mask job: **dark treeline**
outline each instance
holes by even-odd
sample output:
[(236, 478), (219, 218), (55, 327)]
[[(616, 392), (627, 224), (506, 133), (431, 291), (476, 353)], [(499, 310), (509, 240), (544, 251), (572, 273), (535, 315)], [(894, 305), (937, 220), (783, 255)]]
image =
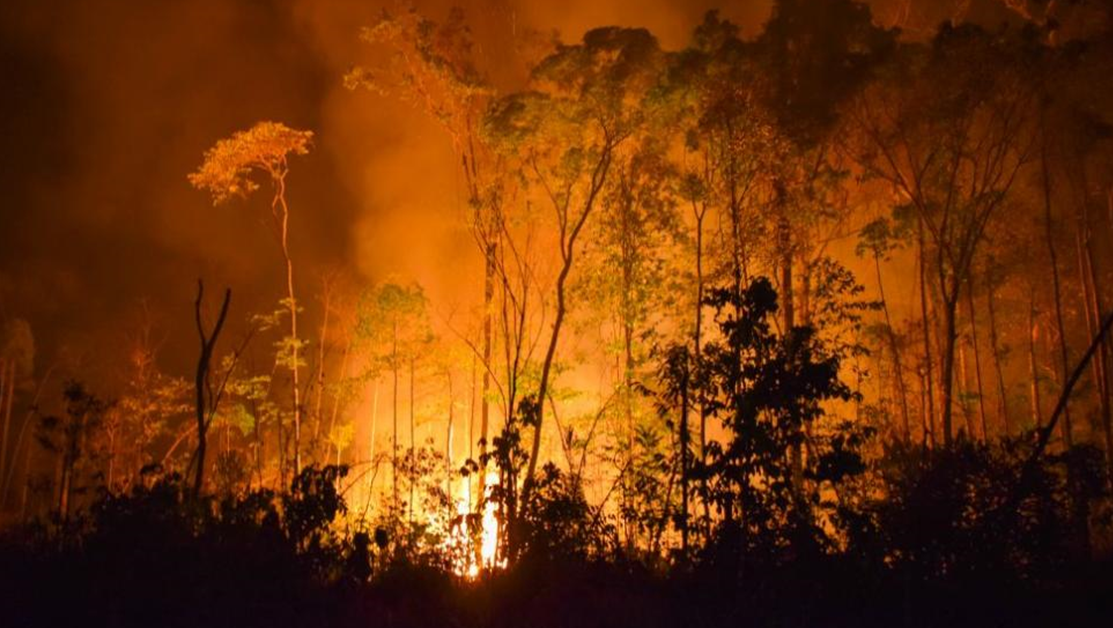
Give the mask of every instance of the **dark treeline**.
[[(233, 289), (219, 293), (199, 281), (192, 312), (198, 338), (197, 367), (186, 379), (159, 370), (154, 323), (139, 325), (117, 386), (94, 391), (76, 367), (36, 365), (30, 325), (8, 322), (0, 365), (0, 506), (7, 523), (0, 538), (0, 587), (15, 625), (393, 625), (397, 626), (1088, 625), (1109, 616), (1113, 583), (1113, 432), (1110, 395), (1113, 166), (1113, 36), (1106, 14), (1083, 2), (1106, 26), (1072, 36), (1048, 12), (1026, 13), (997, 28), (948, 21), (925, 42), (877, 24), (866, 6), (847, 0), (779, 0), (761, 32), (750, 39), (713, 11), (695, 30), (686, 49), (666, 51), (646, 29), (598, 27), (572, 45), (524, 31), (517, 49), (529, 76), (511, 88), (490, 81), (462, 10), (436, 22), (411, 10), (391, 13), (361, 32), (370, 56), (343, 77), (355, 97), (401, 100), (440, 124), (459, 164), (460, 218), (475, 243), (474, 309), (445, 321), (420, 285), (395, 277), (371, 283), (338, 269), (309, 282), (293, 252), (287, 185), (296, 186), (299, 159), (312, 159), (314, 133), (267, 121), (215, 143), (188, 181), (216, 204), (257, 209), (278, 246), (283, 292), (272, 312), (244, 313)], [(41, 398), (65, 380), (60, 402)]]

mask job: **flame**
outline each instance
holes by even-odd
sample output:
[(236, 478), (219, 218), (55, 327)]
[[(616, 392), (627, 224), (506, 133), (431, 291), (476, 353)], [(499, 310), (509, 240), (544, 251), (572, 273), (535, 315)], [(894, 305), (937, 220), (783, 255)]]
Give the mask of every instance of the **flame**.
[[(506, 561), (497, 561), (498, 525), (494, 505), (488, 502), (484, 506), (482, 514), (480, 540), (479, 561), (469, 560), (464, 573), (468, 578), (477, 578), (481, 570), (504, 566)], [(471, 483), (467, 483), (462, 497), (457, 500), (457, 511), (462, 517), (470, 513), (472, 490)], [(489, 487), (498, 481), (497, 475), (491, 471), (487, 473), (485, 485)]]

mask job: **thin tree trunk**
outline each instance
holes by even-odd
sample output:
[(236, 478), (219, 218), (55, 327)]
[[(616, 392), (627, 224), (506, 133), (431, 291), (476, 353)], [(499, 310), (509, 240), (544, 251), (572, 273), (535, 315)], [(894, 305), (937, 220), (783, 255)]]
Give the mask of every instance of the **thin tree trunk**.
[(953, 400), (954, 380), (955, 352), (957, 340), (957, 300), (959, 296), (959, 289), (956, 278), (953, 292), (949, 295), (945, 295), (943, 302), (944, 327), (943, 348), (940, 383), (941, 395), (941, 411), (944, 445), (949, 448), (953, 441), (953, 427), (952, 423), (954, 399)]
[(415, 501), (415, 482), (417, 473), (416, 466), (415, 402), (414, 363), (415, 359), (412, 353), (409, 360), (409, 424), (410, 440), (409, 463), (409, 520), (412, 525), (414, 519)]
[[(783, 338), (788, 341), (796, 324), (795, 317), (795, 300), (793, 269), (793, 259), (791, 229), (787, 218), (784, 214), (784, 193), (778, 183), (778, 203), (781, 214), (778, 224), (778, 246), (780, 250), (781, 289), (780, 304), (782, 315), (782, 330)], [(798, 443), (794, 443), (790, 448), (791, 478), (794, 492), (798, 495), (803, 492), (803, 462), (802, 449)]]
[[(377, 453), (377, 433), (378, 413), (380, 382), (378, 375), (376, 375), (373, 388), (373, 396), (369, 444), (369, 458), (368, 462), (376, 469), (378, 468)], [(369, 484), (369, 491), (373, 492), (375, 479), (378, 473), (371, 474), (371, 480)], [(339, 446), (337, 450), (339, 453)]]
[[(1041, 143), (1041, 167), (1044, 208), (1045, 239), (1049, 257), (1053, 291), (1054, 308), (1062, 373), (1062, 380), (1064, 384), (1069, 375), (1070, 363), (1063, 315), (1057, 252), (1054, 241), (1052, 214), (1052, 186), (1048, 165), (1046, 136)], [(1068, 404), (1063, 411), (1062, 435), (1065, 447), (1069, 449), (1073, 445), (1071, 417)], [(1046, 128), (1042, 131), (1046, 134)]]
[[(1088, 330), (1092, 336), (1099, 326), (1103, 309), (1102, 296), (1100, 292), (1091, 241), (1091, 232), (1087, 202), (1084, 197), (1080, 203), (1080, 210), (1076, 219), (1076, 230), (1075, 235), (1080, 281), (1083, 288), (1084, 311)], [(1091, 364), (1095, 388), (1098, 395), (1099, 409), (1106, 449), (1106, 458), (1110, 476), (1113, 479), (1113, 427), (1111, 427), (1111, 409), (1110, 386), (1108, 375), (1108, 340), (1103, 339), (1101, 346), (1095, 354)]]
[[(468, 448), (467, 457), (469, 461), (474, 460), (473, 453), (475, 420), (477, 380), (476, 357), (472, 354), (470, 397), (468, 419), (468, 431), (467, 438)], [(467, 512), (472, 512), (475, 506), (474, 500), (475, 496), (471, 490), (472, 484), (470, 478), (467, 482)]]
[[(454, 414), (454, 399), (453, 382), (451, 370), (447, 370), (448, 400), (448, 422), (446, 434), (446, 445), (445, 449), (446, 463), (446, 494), (448, 497), (450, 509), (454, 503), (452, 485), (453, 459), (453, 451), (452, 446), (453, 442)], [(450, 510), (449, 517), (453, 514)]]
[[(627, 320), (623, 325), (624, 359), (625, 363), (623, 371), (623, 400), (627, 437), (626, 447), (627, 461), (627, 472), (633, 467), (635, 456), (635, 424), (633, 408), (633, 396), (632, 392), (633, 384), (632, 368), (633, 360), (632, 342), (633, 330), (632, 324)], [(626, 535), (630, 549), (634, 547), (636, 527), (633, 521), (627, 520), (626, 525)], [(623, 481), (623, 500), (629, 505), (632, 490), (629, 481)]]
[(974, 356), (979, 415), (982, 431), (983, 441), (988, 443), (990, 439), (988, 431), (987, 411), (985, 405), (985, 392), (983, 384), (981, 362), (978, 338), (973, 282), (971, 282), (967, 297), (971, 330), (971, 342)]
[[(696, 218), (696, 270), (697, 276), (695, 312), (694, 345), (694, 364), (697, 374), (702, 371), (702, 315), (704, 295), (703, 254), (703, 224), (707, 210), (707, 206), (705, 202), (698, 209), (694, 206)], [(700, 463), (701, 467), (706, 465), (707, 445), (707, 416), (706, 405), (701, 387), (697, 392), (697, 404), (699, 408), (699, 415)], [(701, 498), (703, 509), (705, 532), (710, 535), (710, 505), (707, 496), (707, 478), (701, 474), (700, 482)]]
[(901, 413), (905, 444), (911, 443), (911, 435), (909, 413), (906, 388), (904, 380), (900, 348), (893, 327), (889, 309), (884, 289), (879, 256), (874, 254), (875, 269), (882, 309), (886, 323), (887, 335), (894, 364), (896, 384), (901, 408)]
[(1019, 480), (1012, 494), (1004, 502), (1001, 512), (1007, 515), (1012, 515), (1017, 511), (1016, 506), (1023, 497), (1028, 488), (1040, 456), (1045, 451), (1057, 422), (1068, 401), (1071, 392), (1084, 372), (1086, 365), (1095, 355), (1113, 327), (1113, 313), (1096, 326), (1097, 332), (1083, 356), (1066, 382), (1051, 415), (1047, 427), (1039, 430), (1036, 445), (1022, 468)]
[(926, 388), (927, 414), (925, 422), (930, 428), (928, 432), (931, 436), (931, 445), (935, 444), (934, 428), (935, 424), (934, 393), (934, 379), (929, 318), (926, 280), (925, 247), (925, 239), (923, 219), (921, 217), (918, 222), (918, 262), (919, 270), (918, 274), (920, 298), (921, 317), (926, 375)]
[(974, 440), (976, 434), (973, 419), (973, 415), (969, 403), (970, 389), (968, 368), (965, 343), (960, 343), (958, 347), (959, 371), (959, 379), (961, 386), (959, 393), (961, 407), (966, 435), (969, 440)]
[[(489, 435), (490, 411), (491, 374), (493, 354), (492, 342), (493, 334), (493, 314), (497, 249), (494, 244), (488, 244), (485, 253), (484, 300), (483, 331), (483, 355), (482, 384), (480, 404), (480, 429), (477, 492), (480, 505), (485, 499), (487, 475), (487, 452)], [(477, 556), (480, 550), (481, 538), (477, 543)]]
[(202, 491), (206, 449), (206, 436), (208, 424), (208, 414), (214, 412), (212, 395), (208, 379), (212, 354), (217, 340), (226, 318), (230, 302), (231, 290), (226, 290), (220, 312), (210, 335), (204, 329), (201, 310), (203, 297), (203, 283), (198, 279), (198, 292), (195, 304), (195, 321), (201, 345), (201, 350), (195, 375), (196, 413), (198, 444), (196, 455), (196, 471), (193, 488), (193, 497), (199, 497)]
[(60, 457), (59, 466), (59, 470), (57, 474), (59, 487), (58, 506), (59, 517), (62, 522), (66, 522), (68, 517), (70, 490), (70, 476), (71, 466), (68, 460), (69, 456), (67, 452), (63, 452)]
[[(331, 439), (335, 434), (335, 430), (336, 420), (338, 415), (341, 395), (338, 392), (333, 395), (328, 431), (326, 435), (326, 439)], [(353, 341), (349, 340), (345, 345), (344, 352), (342, 357), (339, 376), (342, 382), (347, 377), (349, 360)], [(340, 445), (336, 441), (335, 446), (337, 457), (340, 455)], [(325, 446), (324, 451), (327, 457), (328, 448)], [(377, 377), (376, 379), (376, 396), (377, 394)]]
[(558, 277), (556, 289), (557, 299), (555, 318), (552, 332), (542, 367), (541, 378), (536, 401), (536, 411), (537, 415), (534, 420), (534, 436), (523, 491), (523, 504), (527, 501), (532, 485), (537, 459), (540, 454), (540, 444), (542, 433), (542, 419), (544, 412), (544, 399), (548, 392), (549, 380), (554, 359), (560, 331), (566, 314), (566, 302), (565, 285), (571, 269), (571, 258), (567, 256)]
[(314, 433), (311, 451), (315, 452), (319, 451), (320, 435), (323, 419), (321, 412), (325, 385), (325, 350), (328, 339), (328, 332), (331, 309), (331, 287), (326, 284), (324, 290), (324, 312), (318, 348), (317, 362), (316, 397), (314, 407)]
[(1036, 340), (1038, 336), (1038, 324), (1036, 317), (1034, 298), (1034, 290), (1030, 290), (1029, 296), (1028, 321), (1028, 359), (1030, 386), (1031, 418), (1036, 429), (1041, 427), (1042, 421), (1040, 393), (1036, 354)]
[[(116, 430), (111, 428), (108, 432), (108, 438), (109, 442), (108, 449), (108, 466), (106, 474), (106, 488), (111, 492), (113, 488), (115, 476), (115, 466), (117, 453), (116, 446)], [(2, 510), (2, 502), (0, 502), (0, 510)]]
[(33, 460), (33, 455), (35, 451), (34, 447), (28, 446), (24, 455), (24, 468), (23, 483), (21, 492), (20, 507), (20, 521), (26, 521), (27, 513), (27, 508), (30, 486), (30, 471)]
[(391, 362), (393, 391), (392, 392), (392, 448), (391, 457), (392, 479), (392, 493), (393, 507), (397, 508), (398, 504), (397, 464), (398, 460), (398, 345), (398, 324), (395, 318), (392, 328), (392, 353)]
[(922, 435), (921, 442), (921, 446), (926, 450), (934, 442), (934, 438), (931, 432), (931, 426), (929, 423), (929, 415), (927, 411), (928, 383), (928, 379), (923, 371), (918, 370), (917, 375), (919, 382), (920, 411)]
[(1000, 347), (998, 337), (996, 319), (995, 292), (992, 285), (987, 284), (986, 296), (990, 327), (991, 353), (994, 365), (998, 397), (998, 412), (1003, 431), (1005, 437), (1010, 436), (1010, 424), (1008, 410), (1008, 399), (1000, 353)]
[(681, 510), (680, 523), (682, 551), (686, 557), (689, 546), (689, 444), (690, 439), (688, 418), (689, 406), (689, 388), (690, 378), (687, 364), (684, 364), (684, 379), (682, 383), (681, 407), (679, 433), (679, 438), (681, 462)]
[(536, 414), (533, 438), (522, 494), (522, 503), (527, 503), (532, 490), (540, 448), (543, 427), (544, 407), (548, 392), (553, 363), (561, 329), (567, 312), (566, 293), (566, 285), (573, 265), (576, 241), (593, 209), (607, 177), (615, 144), (610, 143), (604, 147), (592, 173), (589, 189), (580, 214), (570, 223), (566, 212), (561, 221), (561, 234), (560, 241), (562, 264), (556, 283), (556, 309), (554, 321), (542, 367), (536, 400)]
[(281, 229), (280, 240), (286, 275), (287, 303), (290, 316), (291, 356), (290, 355), (291, 383), (293, 404), (294, 442), (294, 476), (301, 471), (301, 407), (299, 373), (299, 348), (297, 321), (298, 317), (295, 293), (293, 267), (288, 245), (288, 229), (289, 212), (285, 197), (285, 175), (283, 174), (276, 178), (276, 199), (281, 208)]
[[(9, 446), (9, 436), (11, 417), (16, 381), (16, 365), (14, 360), (6, 360), (0, 359), (0, 408), (3, 412), (3, 421), (2, 436), (0, 436), (0, 480), (8, 474), (8, 466), (7, 457)], [(4, 494), (0, 495), (0, 512), (2, 512), (5, 505), (6, 490)], [(14, 454), (12, 463), (14, 466)], [(5, 375), (7, 382), (5, 386)]]
[[(627, 186), (628, 182), (622, 179), (623, 191), (623, 198), (619, 205), (621, 229), (620, 235), (621, 273), (621, 319), (623, 350), (623, 367), (621, 372), (623, 408), (626, 434), (626, 464), (627, 472), (623, 472), (622, 493), (623, 503), (629, 506), (632, 490), (630, 485), (628, 473), (633, 467), (635, 456), (635, 427), (632, 390), (634, 361), (633, 352), (633, 299), (635, 262), (633, 258), (634, 241), (631, 234), (630, 217), (634, 210), (632, 195)], [(632, 519), (627, 518), (624, 531), (628, 549), (632, 550), (635, 542), (636, 527)]]

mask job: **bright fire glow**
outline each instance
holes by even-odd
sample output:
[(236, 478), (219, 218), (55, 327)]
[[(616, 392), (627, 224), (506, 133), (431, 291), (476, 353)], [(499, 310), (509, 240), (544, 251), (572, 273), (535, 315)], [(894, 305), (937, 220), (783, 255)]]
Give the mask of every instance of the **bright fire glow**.
[[(482, 515), (482, 525), (480, 541), (479, 563), (469, 560), (467, 567), (464, 572), (467, 577), (474, 578), (479, 575), (481, 568), (486, 569), (504, 566), (505, 561), (497, 561), (498, 524), (493, 503), (486, 503)], [(470, 482), (466, 484), (463, 496), (457, 500), (457, 511), (459, 515), (464, 516), (468, 515), (470, 510), (472, 487)], [(497, 475), (489, 471), (486, 477), (485, 485), (489, 487), (498, 481)]]

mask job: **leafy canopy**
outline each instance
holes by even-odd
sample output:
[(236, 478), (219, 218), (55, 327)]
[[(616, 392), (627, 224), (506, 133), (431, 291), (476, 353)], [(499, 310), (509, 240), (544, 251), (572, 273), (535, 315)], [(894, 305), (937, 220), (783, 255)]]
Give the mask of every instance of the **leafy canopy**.
[(230, 138), (218, 141), (216, 145), (205, 152), (204, 159), (199, 170), (189, 175), (189, 181), (195, 188), (210, 191), (215, 206), (237, 197), (245, 197), (260, 186), (250, 178), (253, 171), (265, 172), (274, 179), (281, 179), (287, 171), (287, 155), (307, 155), (313, 135), (311, 131), (293, 129), (281, 123), (265, 121), (258, 123), (249, 130), (237, 132)]

